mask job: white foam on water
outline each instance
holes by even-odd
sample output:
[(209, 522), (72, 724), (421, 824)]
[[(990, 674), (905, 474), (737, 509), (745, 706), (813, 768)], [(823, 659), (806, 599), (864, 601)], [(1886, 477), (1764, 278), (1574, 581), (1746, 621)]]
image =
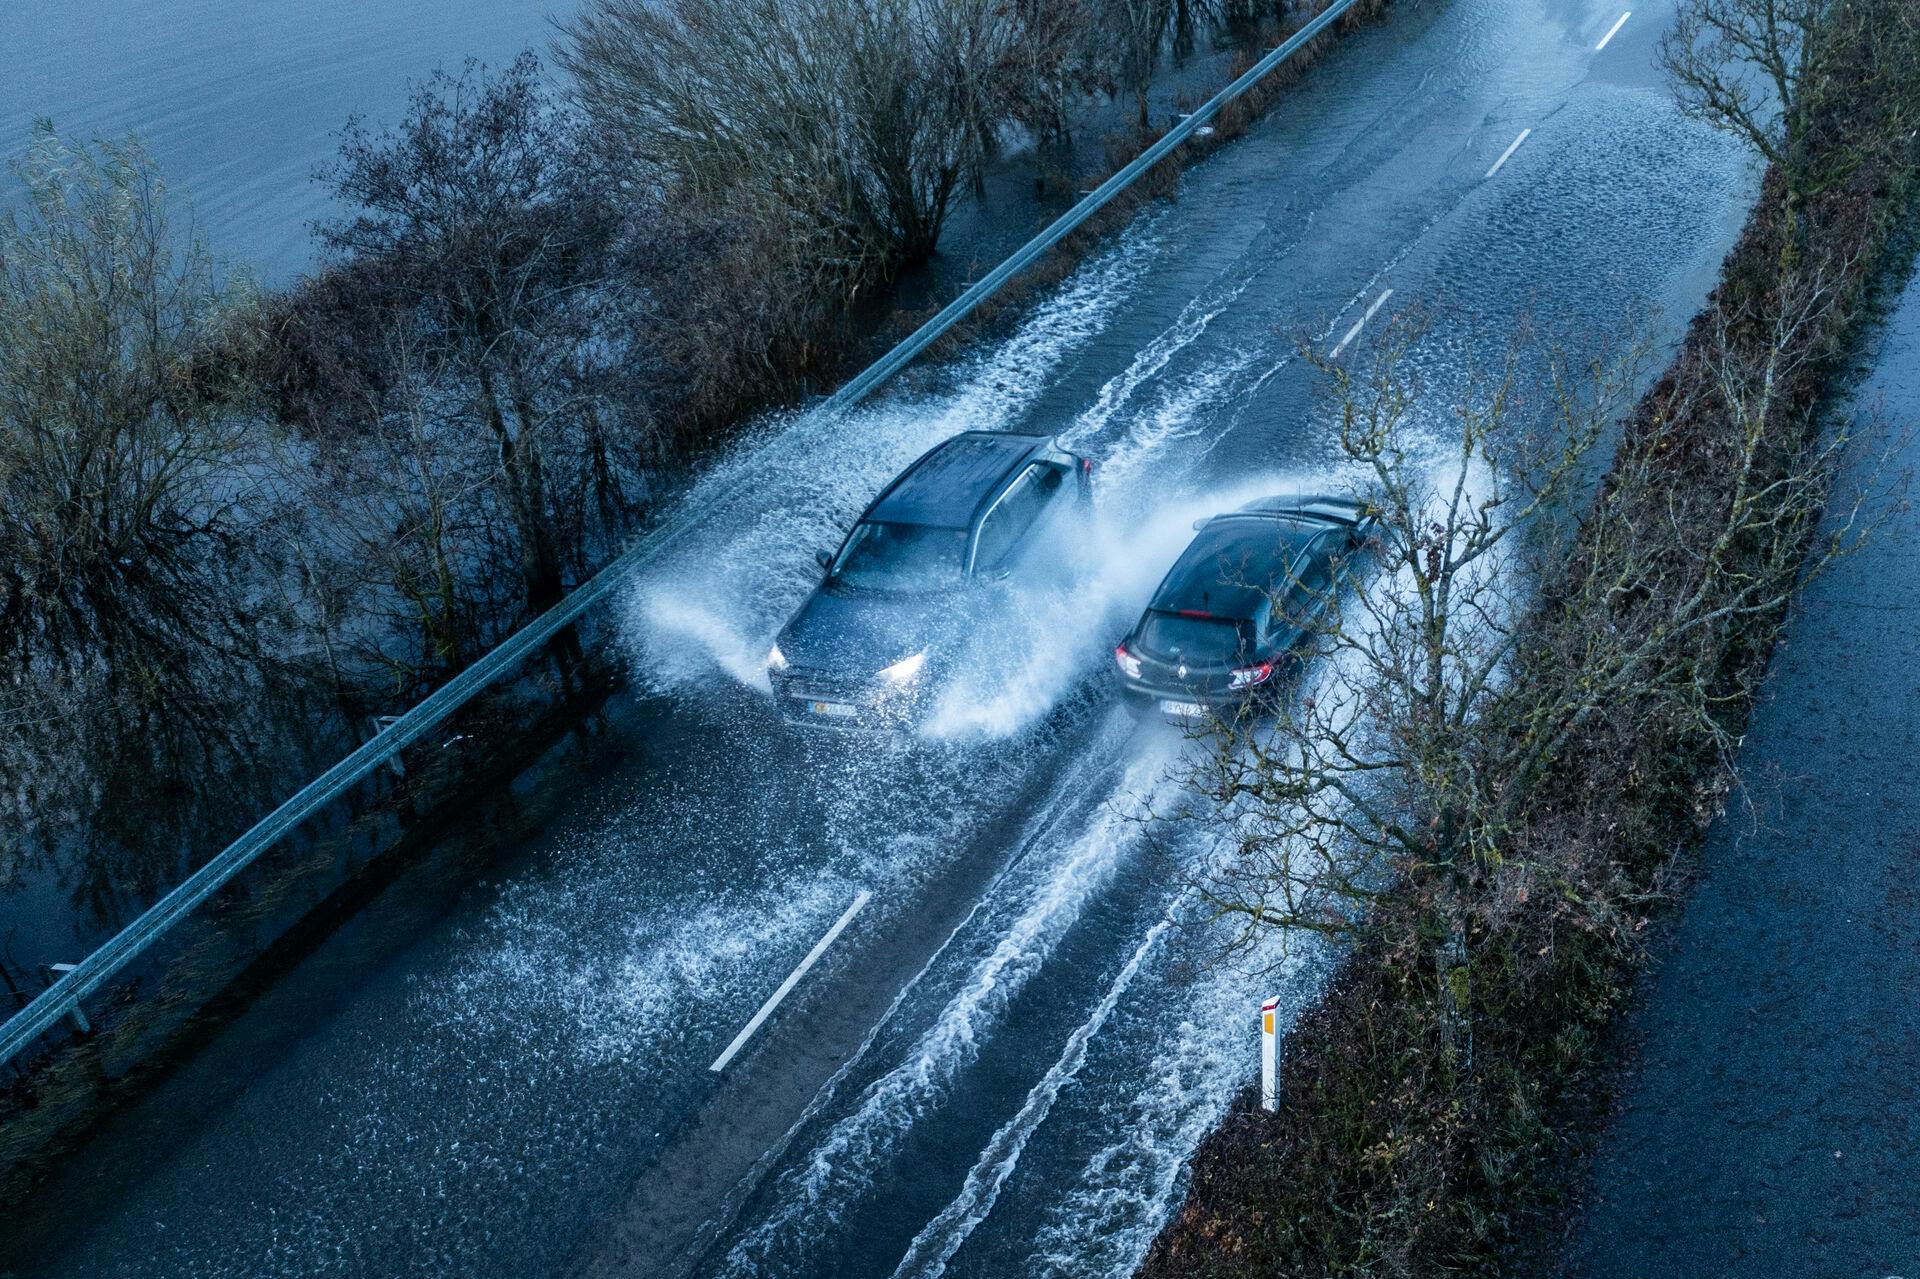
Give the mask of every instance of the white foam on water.
[(1126, 368), (1111, 378), (1100, 389), (1093, 404), (1083, 410), (1060, 438), (1071, 449), (1095, 440), (1142, 386), (1151, 382), (1180, 353), (1202, 338), (1212, 321), (1238, 301), (1257, 276), (1257, 272), (1224, 287), (1208, 291), (1188, 302), (1172, 324), (1138, 351)]
[(1279, 1028), (1283, 1034), (1324, 985), (1324, 969), (1315, 951), (1296, 940), (1282, 963), (1276, 938), (1260, 961), (1271, 970), (1256, 981), (1235, 966), (1207, 970), (1193, 983), (1176, 981), (1163, 972), (1151, 996), (1143, 995), (1125, 1041), (1108, 1055), (1126, 1057), (1125, 1082), (1097, 1104), (1076, 1109), (1075, 1117), (1105, 1138), (1064, 1189), (1050, 1195), (1024, 1274), (1096, 1279), (1135, 1270), (1177, 1201), (1186, 1161), (1205, 1134), (1219, 1123), (1235, 1094), (1254, 1073), (1259, 1051), (1258, 1011), (1263, 996), (1280, 995)]
[(1086, 1059), (1089, 1041), (1107, 1022), (1170, 924), (1164, 919), (1150, 929), (1086, 1021), (1072, 1033), (1060, 1058), (1031, 1090), (1019, 1111), (994, 1135), (966, 1179), (961, 1193), (917, 1235), (895, 1272), (895, 1279), (917, 1276), (935, 1279), (944, 1273), (948, 1262), (992, 1209), (1032, 1135), (1046, 1119), (1062, 1089), (1077, 1076)]
[(1160, 387), (1150, 403), (1126, 418), (1125, 434), (1107, 446), (1096, 475), (1103, 486), (1117, 491), (1149, 493), (1167, 487), (1164, 470), (1170, 453), (1180, 442), (1196, 437), (1214, 423), (1214, 409), (1235, 394), (1246, 372), (1263, 356), (1262, 352), (1236, 351), (1221, 353), (1182, 377)]
[[(959, 988), (896, 1065), (863, 1089), (852, 1109), (828, 1130), (806, 1161), (782, 1176), (780, 1206), (734, 1246), (725, 1260), (728, 1274), (758, 1275), (797, 1265), (820, 1234), (821, 1219), (837, 1220), (842, 1208), (869, 1191), (889, 1155), (915, 1123), (942, 1103), (958, 1074), (975, 1058), (1008, 1009), (1089, 904), (1109, 884), (1122, 863), (1138, 849), (1142, 829), (1131, 813), (1108, 807), (1053, 860), (1002, 886), (1014, 915), (993, 946), (970, 966)], [(1145, 750), (1129, 762), (1116, 794), (1135, 795), (1154, 785), (1172, 761), (1169, 753)]]
[(932, 389), (894, 388), (883, 398), (838, 415), (809, 411), (772, 420), (692, 487), (682, 504), (698, 515), (699, 527), (634, 586), (625, 609), (625, 632), (638, 674), (657, 691), (671, 691), (719, 673), (764, 691), (764, 659), (773, 635), (819, 581), (815, 552), (835, 548), (867, 502), (915, 458), (956, 432), (1006, 427), (1046, 389), (1065, 360), (1104, 329), (1131, 293), (1143, 261), (1159, 247), (1148, 224), (1123, 236), (1113, 249), (1080, 268), (1009, 336), (984, 355), (920, 379), (937, 383)]
[(542, 1019), (552, 1021), (580, 1064), (633, 1063), (637, 1053), (650, 1060), (702, 1045), (715, 1034), (712, 1028), (766, 986), (769, 955), (800, 954), (857, 892), (859, 885), (835, 870), (788, 876), (755, 893), (748, 907), (732, 895), (628, 914), (613, 937), (582, 938), (578, 918), (551, 902), (514, 902), (497, 911), (489, 926), (499, 941), (430, 998), (429, 1007), (468, 1016), (471, 1009), (491, 1003), (497, 1011), (535, 1008)]

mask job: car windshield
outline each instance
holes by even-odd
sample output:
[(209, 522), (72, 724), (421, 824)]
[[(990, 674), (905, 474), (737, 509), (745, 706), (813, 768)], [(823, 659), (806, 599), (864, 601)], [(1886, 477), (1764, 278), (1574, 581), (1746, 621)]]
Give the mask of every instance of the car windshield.
[(1231, 662), (1244, 650), (1248, 638), (1245, 624), (1232, 619), (1186, 615), (1149, 610), (1139, 632), (1138, 645), (1142, 651), (1154, 657), (1210, 664)]
[(967, 533), (962, 529), (869, 521), (858, 525), (831, 571), (835, 583), (855, 589), (906, 592), (936, 590), (957, 584), (963, 576)]

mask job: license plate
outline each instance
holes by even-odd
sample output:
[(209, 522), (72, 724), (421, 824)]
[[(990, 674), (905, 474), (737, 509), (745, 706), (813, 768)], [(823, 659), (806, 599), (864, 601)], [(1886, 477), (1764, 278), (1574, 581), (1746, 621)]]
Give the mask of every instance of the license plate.
[(825, 716), (849, 718), (857, 715), (857, 709), (852, 705), (834, 702), (822, 701), (812, 701), (808, 703), (811, 713)]
[(1163, 712), (1170, 715), (1192, 718), (1197, 718), (1205, 716), (1207, 712), (1207, 708), (1201, 704), (1189, 702), (1170, 700), (1163, 700), (1160, 704)]

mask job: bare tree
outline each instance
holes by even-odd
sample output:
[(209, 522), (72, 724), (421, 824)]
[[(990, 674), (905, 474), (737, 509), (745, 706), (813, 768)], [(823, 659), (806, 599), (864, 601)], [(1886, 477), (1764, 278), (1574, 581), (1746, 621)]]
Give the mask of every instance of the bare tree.
[(1920, 112), (1920, 76), (1915, 64), (1920, 48), (1920, 21), (1908, 0), (1686, 0), (1660, 46), (1660, 60), (1673, 79), (1680, 104), (1688, 114), (1744, 140), (1774, 168), (1782, 184), (1784, 229), (1782, 265), (1791, 270), (1804, 246), (1804, 213), (1808, 201), (1843, 182), (1877, 146), (1910, 133)]
[(603, 394), (597, 374), (618, 364), (629, 331), (617, 314), (625, 298), (610, 255), (619, 223), (599, 165), (578, 124), (547, 100), (537, 60), (527, 53), (491, 80), (473, 63), (458, 77), (439, 74), (415, 92), (408, 115), (397, 131), (376, 136), (351, 122), (331, 177), (342, 197), (361, 210), (353, 218), (321, 227), (322, 240), (334, 254), (378, 267), (371, 280), (385, 294), (379, 305), (409, 308), (416, 339), (434, 345), (436, 362), (461, 376), (438, 405), (443, 414), (481, 433), (496, 462), (494, 476), (503, 511), (510, 518), (527, 611), (552, 606), (591, 532), (562, 507), (551, 467), (597, 431), (620, 429), (620, 405)]
[(1367, 903), (1408, 876), (1431, 888), (1436, 915), (1427, 961), (1447, 972), (1464, 963), (1465, 921), (1459, 908), (1499, 847), (1513, 749), (1501, 721), (1526, 616), (1518, 544), (1562, 504), (1627, 384), (1611, 376), (1591, 395), (1563, 363), (1548, 366), (1551, 413), (1532, 435), (1518, 425), (1516, 363), (1469, 384), (1442, 414), (1432, 411), (1406, 357), (1420, 330), (1396, 324), (1364, 372), (1314, 356), (1333, 384), (1343, 452), (1367, 478), (1363, 491), (1376, 531), (1364, 554), (1341, 566), (1322, 606), (1292, 620), (1309, 635), (1311, 663), (1295, 697), (1275, 700), (1271, 719), (1250, 715), (1225, 724), (1187, 781), (1210, 802), (1199, 818), (1231, 835), (1196, 885), (1209, 917), (1238, 920), (1238, 946), (1273, 928), (1342, 935), (1367, 924)]
[(374, 339), (386, 344), (379, 367), (389, 376), (380, 383), (348, 383), (366, 400), (353, 411), (362, 428), (344, 440), (289, 441), (281, 470), (298, 478), (303, 517), (291, 540), (304, 578), (300, 584), (346, 715), (357, 719), (379, 704), (418, 697), (426, 677), (464, 667), (517, 607), (512, 575), (489, 571), (514, 557), (488, 553), (512, 522), (500, 512), (493, 460), (441, 410), (446, 400), (459, 397), (459, 377), (407, 310), (386, 315)]
[(958, 182), (987, 158), (1008, 118), (1045, 116), (1064, 28), (1043, 5), (965, 0), (597, 0), (565, 27), (571, 44), (561, 53), (587, 110), (602, 127), (625, 140), (640, 167), (636, 181), (661, 185), (674, 198), (727, 217), (769, 217), (816, 252), (840, 261), (854, 279), (931, 254)]
[(0, 807), (20, 840), (36, 829), (65, 840), (79, 824), (104, 840), (156, 847), (173, 820), (247, 793), (274, 736), (243, 711), (284, 675), (285, 616), (276, 609), (266, 525), (272, 512), (259, 478), (265, 438), (249, 397), (251, 287), (243, 273), (224, 274), (201, 244), (172, 224), (164, 187), (141, 148), (131, 143), (68, 148), (43, 121), (18, 172), (26, 200), (0, 224), (0, 661), (13, 714), (0, 731), (7, 783)]
[[(1514, 364), (1468, 388), (1434, 432), (1426, 392), (1409, 371), (1410, 331), (1396, 326), (1362, 375), (1320, 359), (1333, 385), (1344, 453), (1361, 468), (1378, 532), (1369, 553), (1337, 576), (1326, 611), (1301, 620), (1315, 641), (1297, 692), (1260, 716), (1224, 722), (1186, 780), (1207, 802), (1190, 817), (1223, 838), (1195, 884), (1206, 918), (1235, 923), (1236, 948), (1273, 928), (1346, 936), (1381, 924), (1370, 908), (1383, 893), (1414, 904), (1409, 934), (1394, 940), (1430, 971), (1443, 1005), (1443, 1038), (1458, 1065), (1470, 1055), (1471, 943), (1532, 894), (1560, 882), (1559, 852), (1517, 846), (1553, 765), (1597, 735), (1633, 737), (1636, 724), (1712, 721), (1724, 698), (1714, 656), (1730, 626), (1775, 620), (1805, 575), (1845, 548), (1858, 529), (1844, 514), (1807, 566), (1802, 561), (1847, 435), (1812, 432), (1797, 408), (1774, 400), (1831, 296), (1815, 286), (1766, 318), (1758, 347), (1727, 329), (1714, 345), (1713, 403), (1673, 405), (1626, 445), (1603, 494), (1569, 541), (1561, 519), (1608, 428), (1631, 400), (1636, 359), (1596, 360), (1578, 369), (1555, 357), (1525, 399), (1542, 406), (1526, 421)], [(1725, 483), (1677, 498), (1669, 481), (1674, 454), (1704, 412), (1725, 420), (1712, 466)]]

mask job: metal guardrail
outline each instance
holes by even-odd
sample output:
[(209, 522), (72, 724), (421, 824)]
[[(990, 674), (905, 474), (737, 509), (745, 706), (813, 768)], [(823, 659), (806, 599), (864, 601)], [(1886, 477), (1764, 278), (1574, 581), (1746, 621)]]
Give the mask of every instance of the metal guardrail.
[[(695, 521), (689, 513), (644, 536), (556, 606), (535, 619), (297, 792), (41, 993), (0, 1028), (0, 1066), (72, 1012), (88, 996), (285, 835), (506, 674), (682, 537)], [(1336, 0), (1298, 32), (1274, 49), (888, 352), (810, 412), (834, 413), (858, 403), (1020, 272), (1081, 225), (1231, 103), (1344, 14), (1358, 0)]]

